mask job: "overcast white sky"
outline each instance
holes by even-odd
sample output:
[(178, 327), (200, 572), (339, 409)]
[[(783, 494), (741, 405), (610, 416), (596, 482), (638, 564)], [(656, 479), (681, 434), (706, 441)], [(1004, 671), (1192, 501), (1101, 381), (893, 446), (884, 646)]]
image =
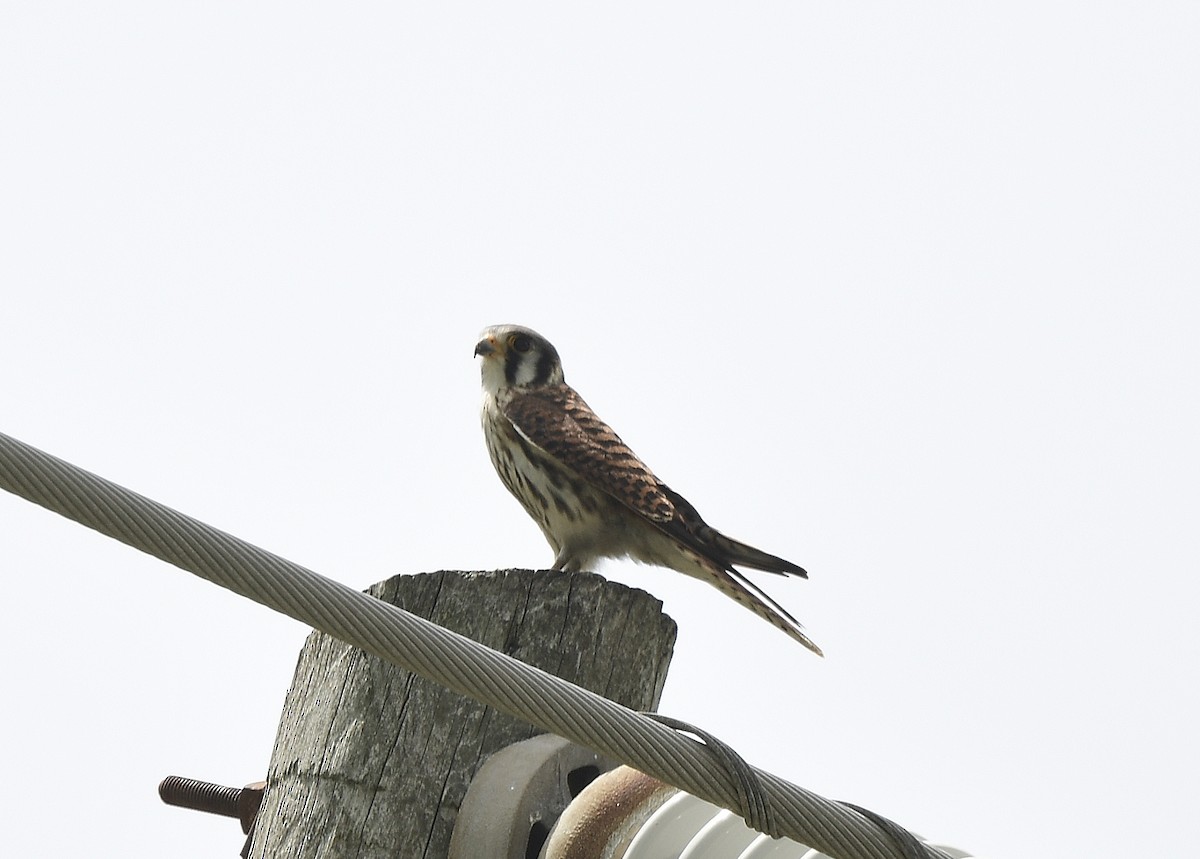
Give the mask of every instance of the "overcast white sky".
[[(665, 571), (613, 562), (602, 572), (662, 597), (681, 630), (662, 710), (713, 730), (755, 763), (814, 791), (870, 807), (926, 835), (988, 857), (1177, 855), (1191, 842), (1197, 796), (1197, 616), (1200, 263), (1200, 7), (1193, 3), (682, 4), (241, 4), (237, 3), (7, 3), (0, 22), (0, 429), (334, 578), (361, 587), (398, 572), (548, 565), (551, 551), (491, 471), (479, 428), (475, 334), (488, 323), (524, 322), (558, 345), (568, 378), (651, 466), (720, 529), (807, 566), (812, 580), (766, 583), (827, 651), (821, 661), (702, 584)], [(162, 807), (155, 785), (172, 772), (240, 786), (265, 774), (280, 708), (306, 628), (7, 494), (0, 496), (6, 765), (0, 791), (6, 856), (232, 857), (241, 845), (236, 823)]]

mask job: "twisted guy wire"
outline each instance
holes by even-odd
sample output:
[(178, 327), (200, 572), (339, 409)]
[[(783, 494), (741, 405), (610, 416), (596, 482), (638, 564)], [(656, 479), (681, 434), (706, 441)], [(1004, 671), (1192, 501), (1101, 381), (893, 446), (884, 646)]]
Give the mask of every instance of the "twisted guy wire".
[[(476, 700), (625, 763), (649, 775), (745, 817), (760, 819), (760, 810), (744, 807), (745, 788), (719, 759), (703, 744), (607, 699), (293, 563), (0, 433), (0, 487), (24, 498)], [(859, 813), (760, 770), (753, 770), (769, 799), (779, 833), (839, 859), (903, 859), (891, 835)], [(943, 859), (942, 852), (924, 846), (925, 856)]]

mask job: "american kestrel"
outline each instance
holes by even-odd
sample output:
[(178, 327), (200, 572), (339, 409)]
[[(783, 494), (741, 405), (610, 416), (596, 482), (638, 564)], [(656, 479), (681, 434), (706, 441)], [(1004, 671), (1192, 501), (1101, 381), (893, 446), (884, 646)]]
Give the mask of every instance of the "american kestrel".
[(552, 344), (532, 330), (514, 324), (487, 327), (475, 347), (475, 356), (482, 356), (483, 428), (490, 457), (503, 483), (538, 524), (556, 554), (552, 569), (567, 571), (588, 570), (598, 559), (623, 557), (676, 570), (709, 583), (814, 652), (823, 655), (792, 615), (733, 568), (739, 565), (775, 574), (808, 577), (804, 568), (729, 538), (707, 525), (688, 501), (660, 481), (565, 381), (559, 355)]

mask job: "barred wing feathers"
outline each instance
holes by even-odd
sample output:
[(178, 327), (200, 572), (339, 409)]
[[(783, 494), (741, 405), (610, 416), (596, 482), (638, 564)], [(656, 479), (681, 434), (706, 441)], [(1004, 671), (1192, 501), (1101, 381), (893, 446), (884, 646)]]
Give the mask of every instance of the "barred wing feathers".
[(608, 425), (598, 417), (578, 394), (566, 383), (522, 390), (502, 404), (502, 412), (526, 441), (573, 470), (595, 488), (614, 498), (677, 541), (729, 571), (736, 564), (771, 573), (807, 576), (803, 568), (728, 537), (708, 526), (689, 502), (658, 479)]

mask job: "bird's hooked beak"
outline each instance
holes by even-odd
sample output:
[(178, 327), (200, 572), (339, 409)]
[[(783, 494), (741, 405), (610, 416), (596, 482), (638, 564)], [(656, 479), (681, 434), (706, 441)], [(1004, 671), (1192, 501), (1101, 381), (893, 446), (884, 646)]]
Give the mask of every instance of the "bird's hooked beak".
[(474, 356), (481, 356), (485, 357), (498, 353), (500, 349), (499, 345), (494, 335), (490, 335), (476, 343), (474, 351)]

